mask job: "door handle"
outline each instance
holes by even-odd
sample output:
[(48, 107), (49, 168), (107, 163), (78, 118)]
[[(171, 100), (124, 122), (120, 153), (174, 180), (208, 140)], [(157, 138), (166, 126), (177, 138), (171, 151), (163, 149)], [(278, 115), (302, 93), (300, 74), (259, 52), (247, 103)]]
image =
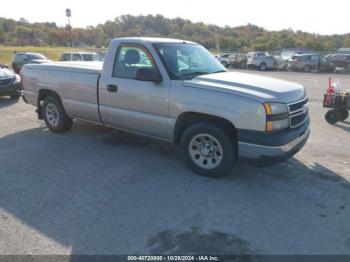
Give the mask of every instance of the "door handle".
[(109, 92), (113, 92), (114, 93), (118, 91), (118, 86), (114, 85), (108, 85), (107, 88), (108, 93)]

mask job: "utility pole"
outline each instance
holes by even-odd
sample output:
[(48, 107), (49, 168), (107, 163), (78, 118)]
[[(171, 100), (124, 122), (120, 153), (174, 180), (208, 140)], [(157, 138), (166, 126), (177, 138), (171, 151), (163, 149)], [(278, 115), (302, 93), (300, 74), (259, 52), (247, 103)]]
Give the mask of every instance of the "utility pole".
[(70, 42), (70, 46), (73, 47), (72, 38), (71, 25), (70, 23), (71, 11), (68, 7), (66, 10), (66, 15), (68, 19), (68, 26), (69, 32)]

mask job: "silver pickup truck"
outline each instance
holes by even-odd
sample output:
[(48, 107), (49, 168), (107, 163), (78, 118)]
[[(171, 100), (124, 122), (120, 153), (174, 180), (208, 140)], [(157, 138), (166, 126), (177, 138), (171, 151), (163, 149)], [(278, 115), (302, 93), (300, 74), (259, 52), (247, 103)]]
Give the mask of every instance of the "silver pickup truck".
[(227, 174), (235, 164), (237, 159), (241, 158), (269, 164), (281, 161), (291, 157), (304, 146), (309, 136), (308, 100), (303, 86), (290, 82), (244, 73), (228, 72), (205, 48), (195, 43), (181, 40), (150, 38), (119, 38), (112, 41), (107, 52), (104, 63), (65, 62), (36, 65), (26, 65), (22, 71), (24, 96), (24, 100), (36, 107), (39, 119), (44, 119), (49, 129), (56, 133), (68, 131), (72, 125), (74, 118), (172, 142), (180, 147), (187, 164), (197, 174), (213, 177), (218, 177)]

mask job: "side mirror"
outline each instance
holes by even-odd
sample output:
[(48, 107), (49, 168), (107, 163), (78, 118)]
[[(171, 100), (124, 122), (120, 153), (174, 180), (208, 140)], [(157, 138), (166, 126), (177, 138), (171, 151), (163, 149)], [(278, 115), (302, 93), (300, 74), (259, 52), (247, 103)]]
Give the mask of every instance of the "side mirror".
[(136, 80), (143, 81), (147, 81), (156, 83), (160, 83), (162, 82), (162, 78), (158, 70), (153, 68), (139, 68), (136, 73)]

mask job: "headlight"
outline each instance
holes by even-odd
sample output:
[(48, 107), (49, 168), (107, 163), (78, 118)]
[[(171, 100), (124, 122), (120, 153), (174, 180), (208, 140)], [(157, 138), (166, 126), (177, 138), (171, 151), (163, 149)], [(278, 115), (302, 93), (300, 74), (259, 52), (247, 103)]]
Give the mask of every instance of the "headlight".
[(266, 112), (266, 131), (269, 132), (285, 129), (290, 127), (289, 119), (289, 114), (287, 105), (282, 103), (264, 103), (264, 107)]
[(15, 77), (14, 83), (19, 83), (20, 81), (20, 76), (16, 74)]
[(288, 108), (286, 104), (278, 103), (264, 103), (264, 105), (266, 112), (267, 115), (276, 115), (281, 114), (288, 113)]

